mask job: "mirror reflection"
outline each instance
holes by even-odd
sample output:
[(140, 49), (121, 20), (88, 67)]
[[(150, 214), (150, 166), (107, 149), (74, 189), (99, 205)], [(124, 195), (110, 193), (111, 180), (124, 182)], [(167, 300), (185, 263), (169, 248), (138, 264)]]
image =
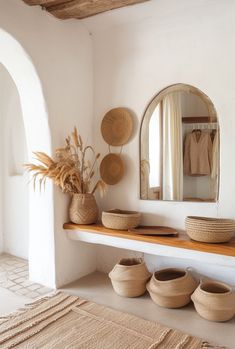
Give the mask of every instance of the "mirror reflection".
[(195, 87), (183, 84), (176, 84), (165, 89), (156, 96), (149, 105), (145, 112), (141, 128), (140, 143), (140, 151), (141, 199), (158, 200), (190, 201), (213, 202), (217, 200), (218, 194), (219, 170), (219, 127), (216, 112), (212, 102), (205, 94)]

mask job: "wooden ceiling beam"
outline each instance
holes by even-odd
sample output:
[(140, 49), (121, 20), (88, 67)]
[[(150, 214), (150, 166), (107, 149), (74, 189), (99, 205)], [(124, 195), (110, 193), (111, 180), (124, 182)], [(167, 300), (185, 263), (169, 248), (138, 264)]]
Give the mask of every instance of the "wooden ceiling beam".
[(51, 5), (56, 5), (70, 1), (70, 0), (40, 0), (23, 0), (25, 3), (31, 6), (40, 5), (44, 7), (53, 6)]
[(62, 19), (72, 18), (83, 19), (100, 13), (127, 6), (148, 1), (146, 0), (97, 0), (74, 0), (67, 3), (63, 3), (58, 5), (53, 5), (47, 8), (48, 11), (56, 17)]
[(145, 2), (151, 0), (22, 0), (29, 5), (40, 5), (57, 18), (62, 19), (67, 19), (72, 18), (83, 19), (104, 12), (127, 6)]

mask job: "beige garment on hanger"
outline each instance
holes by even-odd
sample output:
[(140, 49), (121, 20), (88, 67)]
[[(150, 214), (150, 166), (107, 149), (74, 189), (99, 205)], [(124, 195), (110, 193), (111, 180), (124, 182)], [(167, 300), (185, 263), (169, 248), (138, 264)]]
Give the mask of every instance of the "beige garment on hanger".
[(212, 162), (211, 177), (212, 179), (216, 179), (218, 175), (219, 163), (219, 136), (218, 131), (217, 131), (214, 138), (212, 149)]
[(186, 135), (184, 149), (184, 174), (190, 176), (196, 176), (211, 175), (212, 148), (212, 143), (210, 135), (208, 132), (201, 132), (200, 137), (197, 137), (195, 132), (191, 132)]

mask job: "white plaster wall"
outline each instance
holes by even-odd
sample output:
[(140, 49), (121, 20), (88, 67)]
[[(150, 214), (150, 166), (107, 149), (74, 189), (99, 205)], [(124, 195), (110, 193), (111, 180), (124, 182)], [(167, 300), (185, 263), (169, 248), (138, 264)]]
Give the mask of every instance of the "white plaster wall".
[[(3, 251), (3, 211), (2, 213), (3, 205), (3, 199), (2, 201), (3, 195), (3, 177), (4, 176), (0, 175), (0, 253), (4, 252)], [(1, 127), (0, 128), (0, 174), (2, 174), (3, 170), (3, 131)], [(2, 116), (1, 107), (0, 110), (0, 123), (1, 125)], [(1, 95), (1, 91), (0, 93)]]
[[(128, 9), (124, 12), (119, 11), (114, 14), (106, 14), (85, 22), (93, 34), (94, 42), (95, 91), (94, 106), (96, 121), (94, 126), (98, 131), (103, 116), (110, 108), (122, 106), (130, 108), (135, 113), (136, 131), (130, 143), (125, 146), (123, 150), (126, 166), (126, 175), (118, 185), (109, 188), (107, 196), (100, 203), (103, 209), (118, 208), (138, 210), (143, 212), (142, 224), (151, 224), (168, 225), (180, 229), (184, 229), (184, 220), (187, 215), (197, 215), (235, 218), (235, 159), (231, 151), (235, 145), (235, 120), (234, 116), (235, 104), (234, 94), (235, 90), (235, 61), (235, 23), (234, 19), (235, 5), (234, 0), (177, 0), (154, 0), (145, 4), (138, 9)], [(217, 110), (221, 128), (221, 170), (219, 203), (187, 203), (181, 202), (143, 201), (139, 199), (139, 129), (142, 116), (150, 100), (162, 89), (174, 83), (185, 83), (196, 86), (209, 96), (213, 102)], [(114, 261), (115, 252), (118, 260), (121, 251), (102, 247), (98, 256), (100, 270), (108, 271), (110, 258)], [(196, 264), (197, 270), (220, 277), (223, 271), (215, 268), (211, 265), (204, 265)], [(96, 132), (96, 144), (104, 156), (108, 151), (108, 147), (102, 139), (100, 132)], [(176, 259), (165, 259), (159, 257), (158, 265), (176, 265)], [(227, 279), (234, 283), (234, 269), (227, 270)], [(146, 257), (149, 263), (157, 260)], [(185, 267), (191, 263), (183, 262)]]
[[(41, 81), (49, 116), (49, 123), (52, 135), (52, 143), (53, 149), (61, 145), (66, 135), (72, 130), (73, 126), (77, 125), (84, 139), (92, 142), (91, 130), (93, 129), (93, 84), (92, 44), (90, 35), (86, 28), (76, 20), (66, 21), (59, 21), (43, 11), (38, 7), (32, 7), (25, 5), (22, 1), (8, 0), (0, 0), (0, 27), (8, 32), (19, 41), (31, 58)], [(31, 258), (32, 256), (31, 279), (51, 286), (60, 285), (71, 281), (95, 269), (95, 255), (91, 246), (84, 246), (80, 248), (66, 238), (62, 225), (67, 220), (68, 198), (57, 190), (54, 192), (54, 236), (50, 235), (49, 229), (41, 232), (33, 236)], [(84, 266), (80, 261), (80, 253), (85, 254), (90, 258)], [(34, 219), (35, 223), (40, 219), (40, 211)], [(27, 75), (25, 79), (31, 79)], [(42, 240), (40, 233), (44, 236)]]
[(1, 121), (0, 125), (2, 134), (1, 150), (2, 160), (1, 180), (2, 184), (2, 192), (0, 198), (2, 206), (2, 222), (3, 244), (3, 251), (27, 259), (29, 246), (28, 228), (29, 216), (29, 195), (28, 176), (23, 174), (23, 165), (27, 160), (27, 154), (26, 141), (21, 108), (20, 101), (17, 89), (9, 74), (4, 67), (0, 64), (0, 99)]

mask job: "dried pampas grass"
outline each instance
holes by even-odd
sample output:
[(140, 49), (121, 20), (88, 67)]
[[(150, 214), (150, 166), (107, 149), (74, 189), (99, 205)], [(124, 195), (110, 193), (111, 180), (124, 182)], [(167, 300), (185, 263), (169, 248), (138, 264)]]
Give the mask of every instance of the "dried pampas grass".
[(63, 192), (73, 194), (86, 193), (90, 193), (94, 194), (96, 190), (100, 191), (101, 195), (105, 194), (106, 186), (105, 184), (100, 178), (94, 183), (96, 172), (97, 164), (100, 154), (96, 154), (92, 146), (84, 146), (81, 136), (79, 135), (76, 126), (70, 136), (66, 137), (66, 143), (64, 148), (55, 149), (55, 159), (42, 152), (34, 152), (35, 158), (38, 164), (29, 163), (24, 165), (24, 166), (28, 172), (34, 172), (33, 177), (34, 187), (35, 187), (37, 179), (39, 180), (40, 190), (48, 178), (52, 180), (54, 184), (60, 187)]

